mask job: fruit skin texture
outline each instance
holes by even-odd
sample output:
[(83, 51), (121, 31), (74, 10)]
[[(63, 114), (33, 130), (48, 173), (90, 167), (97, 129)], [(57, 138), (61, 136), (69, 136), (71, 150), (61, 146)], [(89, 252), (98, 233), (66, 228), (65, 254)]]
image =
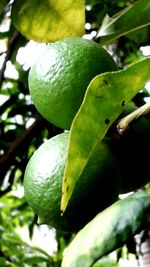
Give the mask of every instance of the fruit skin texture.
[(97, 146), (90, 159), (88, 165), (83, 172), (76, 186), (68, 207), (64, 215), (61, 217), (60, 207), (61, 197), (62, 181), (66, 158), (68, 138), (68, 133), (66, 132), (52, 138), (40, 146), (32, 156), (26, 168), (24, 180), (25, 197), (27, 201), (39, 218), (40, 223), (47, 224), (61, 231), (70, 232), (75, 232), (79, 230), (99, 212), (114, 202), (118, 197), (118, 192), (119, 172), (117, 168), (117, 163), (111, 151), (106, 143), (102, 142)]
[(69, 129), (73, 119), (81, 104), (88, 85), (93, 78), (97, 75), (104, 72), (117, 70), (116, 64), (111, 56), (105, 49), (95, 42), (78, 37), (69, 38), (49, 44), (47, 46), (43, 53), (31, 68), (29, 75), (29, 89), (34, 104), (41, 115), (50, 122), (59, 127), (65, 129)]

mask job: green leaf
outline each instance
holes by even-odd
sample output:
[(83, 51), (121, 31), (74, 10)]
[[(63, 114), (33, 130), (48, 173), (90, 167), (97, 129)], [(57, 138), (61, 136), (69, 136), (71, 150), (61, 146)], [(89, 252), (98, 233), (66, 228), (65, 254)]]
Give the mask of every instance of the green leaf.
[(72, 0), (63, 1), (59, 0), (55, 1), (56, 0), (45, 0), (41, 1), (39, 0), (33, 1), (29, 0), (23, 1), (25, 0), (15, 0), (13, 4), (12, 13), (12, 19), (15, 26), (19, 31), (29, 39), (41, 42), (52, 42), (66, 37), (73, 36), (80, 36), (84, 34), (85, 16), (85, 10), (84, 1), (80, 0), (76, 1)]
[(63, 182), (61, 208), (64, 213), (75, 186), (78, 180), (89, 160), (98, 142), (100, 142), (104, 137), (109, 128), (119, 115), (127, 102), (132, 99), (139, 90), (143, 88), (146, 82), (150, 80), (150, 58), (147, 58), (136, 63), (126, 69), (114, 72), (110, 72), (99, 75), (92, 80), (88, 87), (82, 104), (77, 114), (76, 115), (71, 127), (69, 139), (69, 146), (66, 165)]
[(111, 18), (107, 15), (106, 15), (104, 19), (101, 27), (97, 35), (97, 37), (101, 37), (101, 43), (104, 44), (110, 43), (115, 39), (121, 36), (136, 30), (144, 27), (150, 24), (150, 4), (149, 0), (139, 0), (134, 4), (125, 9), (120, 13), (116, 14), (115, 16)]
[(62, 262), (62, 267), (76, 267), (80, 266), (85, 267), (89, 267), (100, 258), (109, 253), (122, 246), (127, 242), (128, 238), (134, 235), (138, 232), (150, 225), (150, 192), (137, 192), (126, 198), (118, 201), (108, 208), (100, 213), (90, 222), (81, 230), (78, 233), (67, 249)]
[(28, 257), (25, 261), (25, 263), (29, 264), (30, 266), (34, 266), (35, 264), (44, 263), (42, 262), (46, 262), (49, 261), (45, 258), (41, 256), (37, 256), (33, 255), (35, 256), (29, 256), (28, 254)]
[(104, 257), (94, 264), (92, 267), (120, 267), (116, 262), (115, 260), (109, 259), (108, 255), (107, 257)]
[(8, 262), (8, 260), (4, 257), (0, 257), (0, 266), (7, 267), (12, 267), (12, 264)]

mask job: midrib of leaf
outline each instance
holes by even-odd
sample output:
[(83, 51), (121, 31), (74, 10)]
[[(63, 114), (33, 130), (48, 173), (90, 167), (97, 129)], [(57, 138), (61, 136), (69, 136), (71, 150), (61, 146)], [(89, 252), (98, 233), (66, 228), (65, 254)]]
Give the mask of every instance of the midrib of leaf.
[[(73, 192), (75, 185), (87, 164), (98, 142), (100, 142), (104, 137), (108, 129), (119, 115), (124, 107), (121, 105), (122, 101), (128, 102), (145, 84), (150, 78), (150, 58), (147, 58), (123, 70), (101, 74), (92, 80), (90, 84), (87, 89), (84, 100), (72, 124), (69, 141), (69, 147), (67, 161), (65, 170), (64, 175), (63, 186), (62, 190), (63, 190), (61, 206), (61, 210), (64, 212), (67, 206), (69, 200)], [(102, 102), (99, 103), (99, 107), (98, 112), (102, 115), (100, 119), (102, 123), (108, 117), (111, 122), (107, 125), (105, 124), (101, 126), (101, 123), (94, 126), (94, 128), (90, 126), (91, 121), (86, 123), (90, 124), (86, 127), (82, 121), (84, 117), (84, 110), (86, 110), (90, 97), (92, 100), (92, 96), (89, 97), (90, 93), (95, 91), (94, 87), (97, 82), (99, 83), (98, 89), (101, 83), (104, 89), (103, 91), (101, 87), (101, 95), (103, 95)], [(123, 90), (118, 92), (116, 96), (115, 81), (117, 81), (118, 88), (123, 88)], [(105, 105), (109, 104), (111, 98), (111, 109), (106, 113)], [(89, 136), (92, 136), (93, 133), (93, 138), (92, 142), (89, 142)], [(104, 84), (104, 80), (109, 82), (110, 89), (108, 85)], [(97, 123), (97, 117), (92, 119)], [(134, 77), (136, 77), (136, 82), (133, 81)], [(130, 90), (128, 89), (133, 86), (135, 87)], [(119, 79), (120, 86), (117, 79)], [(136, 86), (133, 84), (136, 83)]]
[[(140, 0), (126, 8), (112, 17), (107, 19), (107, 22), (105, 18), (99, 31), (97, 35), (97, 37), (101, 37), (101, 44), (105, 44), (110, 43), (115, 39), (121, 37), (119, 36), (125, 35), (134, 31), (138, 30), (147, 26), (150, 25), (150, 20), (149, 16), (150, 8), (150, 4), (149, 0)], [(141, 18), (140, 21), (138, 17), (139, 15), (139, 11), (140, 13)]]
[[(129, 30), (122, 32), (124, 33), (117, 34), (117, 38), (121, 37), (122, 35), (126, 35), (136, 31), (137, 30), (139, 30), (145, 28), (145, 27), (150, 25), (150, 21), (149, 23), (142, 25), (139, 26)], [(114, 32), (114, 34), (102, 37), (100, 44), (101, 42), (101, 45), (108, 44), (115, 40), (116, 39), (116, 35)]]

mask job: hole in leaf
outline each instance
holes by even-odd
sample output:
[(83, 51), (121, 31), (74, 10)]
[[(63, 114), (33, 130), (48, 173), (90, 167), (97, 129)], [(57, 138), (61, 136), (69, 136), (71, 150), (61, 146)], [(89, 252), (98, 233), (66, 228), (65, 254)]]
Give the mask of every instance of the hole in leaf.
[(121, 105), (124, 106), (125, 106), (125, 101), (122, 101)]
[(105, 124), (109, 124), (110, 122), (110, 120), (109, 119), (105, 119)]
[(108, 83), (109, 84), (107, 80), (103, 80), (103, 81), (108, 87)]
[(66, 190), (68, 193), (69, 189), (69, 186), (67, 186)]

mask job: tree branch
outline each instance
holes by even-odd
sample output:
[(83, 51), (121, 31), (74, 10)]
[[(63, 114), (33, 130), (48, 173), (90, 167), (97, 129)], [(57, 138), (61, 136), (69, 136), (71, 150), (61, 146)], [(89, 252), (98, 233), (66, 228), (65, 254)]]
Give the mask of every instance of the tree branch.
[(16, 41), (18, 38), (20, 34), (18, 33), (20, 32), (15, 31), (12, 36), (10, 40), (6, 54), (2, 67), (0, 71), (0, 88), (1, 88), (4, 78), (4, 74), (6, 67), (7, 61), (10, 59), (13, 52), (13, 49), (15, 45)]
[(5, 175), (9, 169), (18, 153), (24, 149), (33, 138), (35, 136), (38, 130), (38, 133), (44, 128), (45, 122), (43, 118), (42, 117), (38, 117), (32, 125), (27, 129), (17, 138), (14, 141), (8, 149), (0, 158), (0, 173), (1, 179), (4, 178)]

